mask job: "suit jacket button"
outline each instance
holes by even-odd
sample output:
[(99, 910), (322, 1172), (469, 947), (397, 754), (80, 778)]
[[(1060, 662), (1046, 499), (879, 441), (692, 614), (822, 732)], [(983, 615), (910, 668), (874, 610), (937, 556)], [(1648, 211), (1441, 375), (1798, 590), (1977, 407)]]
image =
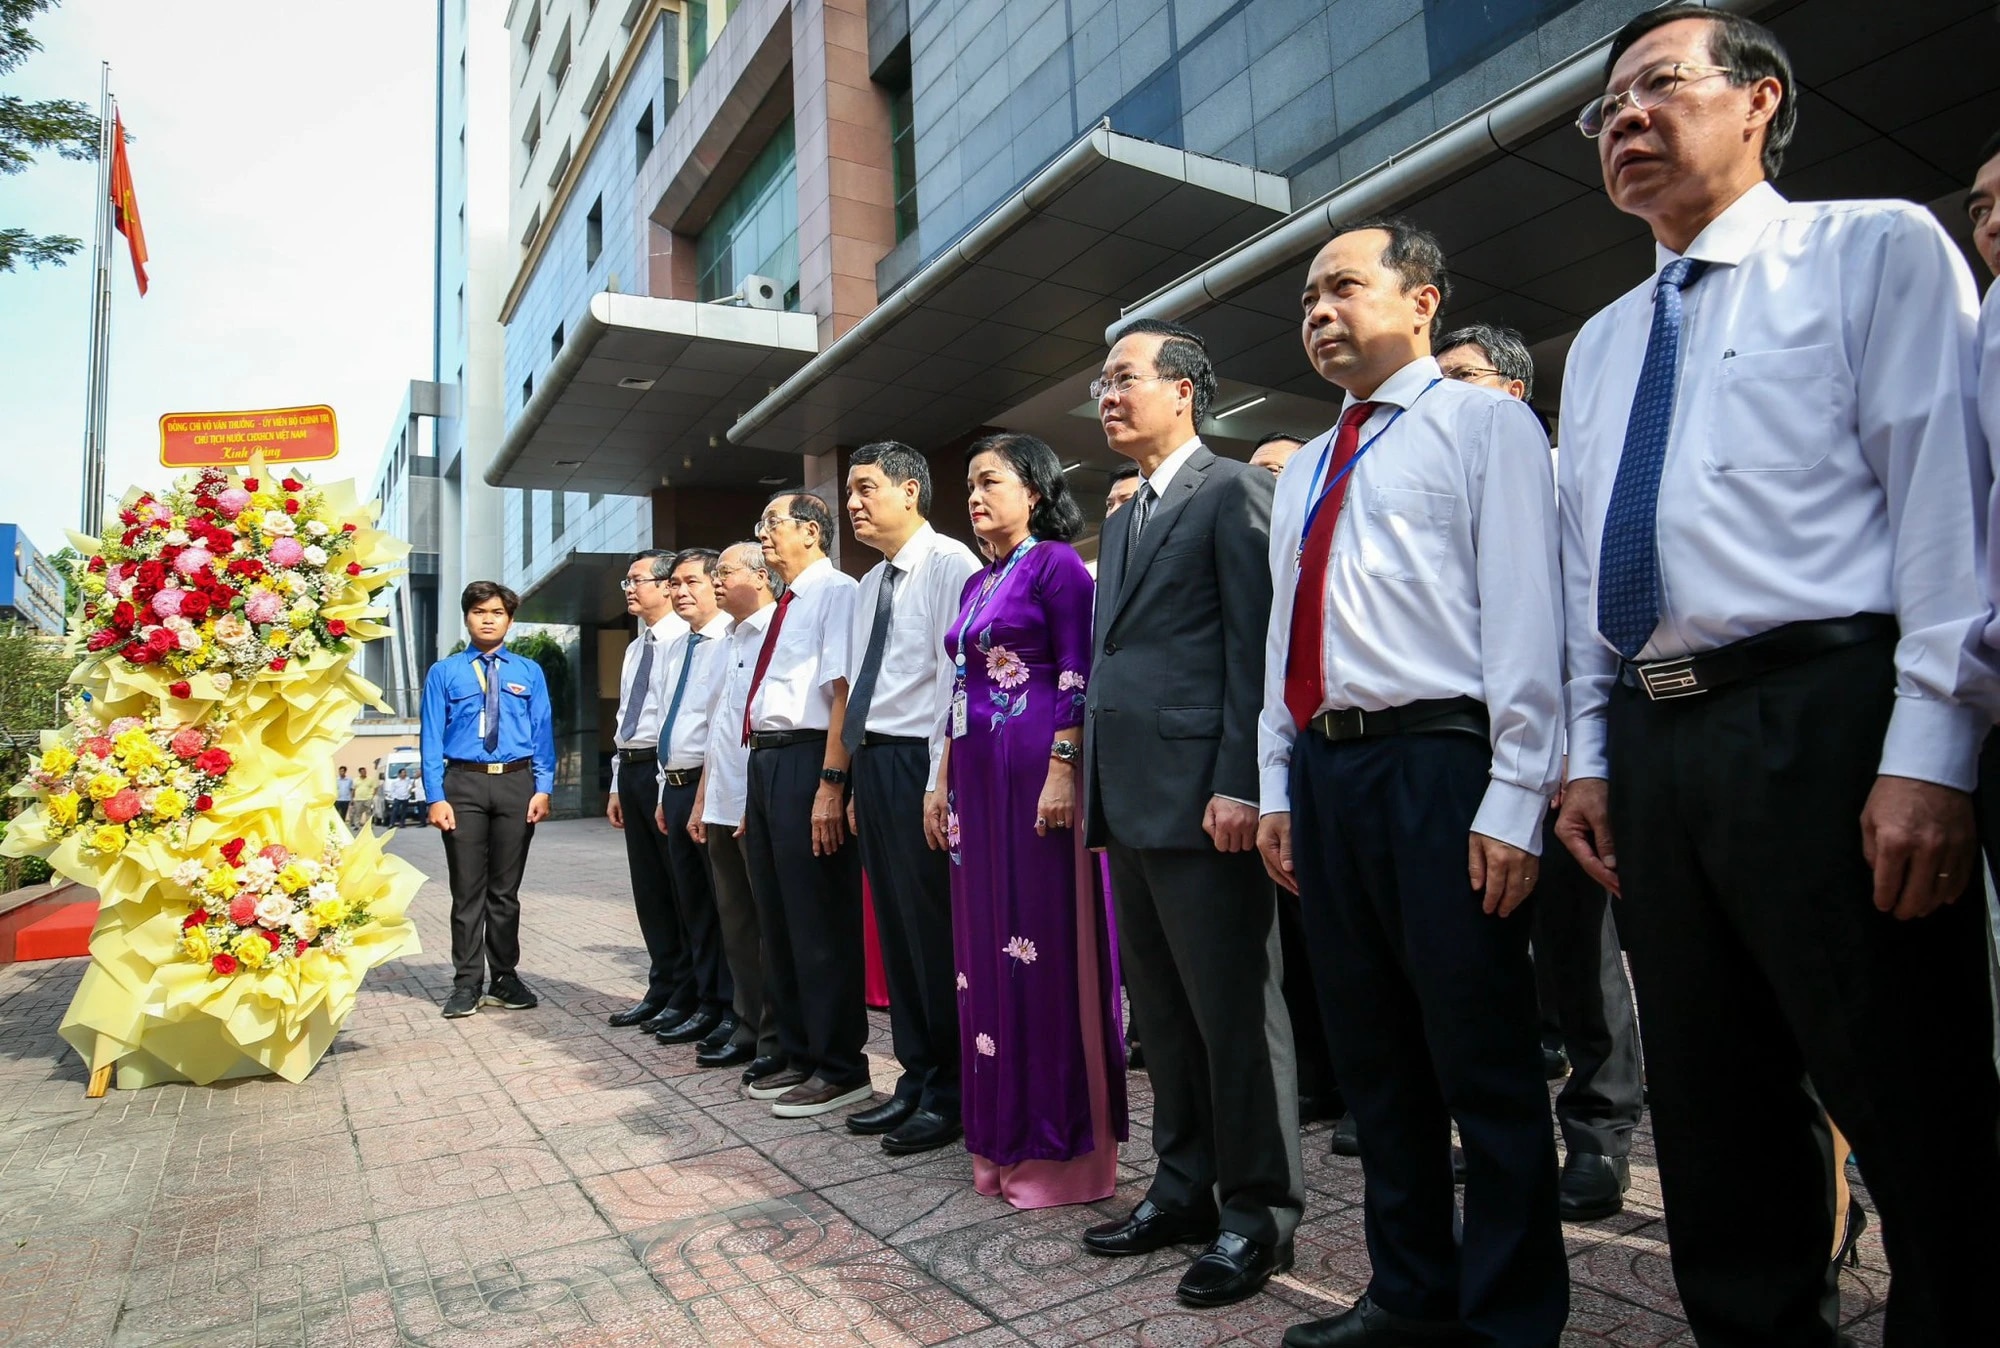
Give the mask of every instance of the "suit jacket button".
[(1119, 644), (1114, 641), (1106, 641), (1104, 648), (1105, 654), (1109, 655), (1115, 653), (1119, 650)]

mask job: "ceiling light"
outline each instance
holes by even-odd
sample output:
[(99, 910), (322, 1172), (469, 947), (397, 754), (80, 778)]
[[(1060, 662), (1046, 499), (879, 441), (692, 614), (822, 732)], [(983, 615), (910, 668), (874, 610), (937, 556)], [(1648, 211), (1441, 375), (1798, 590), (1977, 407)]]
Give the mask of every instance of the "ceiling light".
[(558, 459), (553, 461), (553, 466), (559, 468), (572, 468), (582, 466), (582, 461), (573, 459)]
[(766, 486), (777, 486), (785, 484), (786, 478), (779, 476), (767, 476), (758, 478), (759, 485)]
[(1081, 469), (1083, 465), (1081, 461), (1064, 464), (1062, 468), (1063, 473), (1067, 474)]
[(623, 389), (639, 391), (646, 391), (653, 388), (656, 381), (652, 378), (628, 377), (620, 378), (617, 386)]
[(1212, 418), (1218, 420), (1255, 407), (1268, 401), (1268, 395), (1260, 394), (1224, 409), (1216, 411)]

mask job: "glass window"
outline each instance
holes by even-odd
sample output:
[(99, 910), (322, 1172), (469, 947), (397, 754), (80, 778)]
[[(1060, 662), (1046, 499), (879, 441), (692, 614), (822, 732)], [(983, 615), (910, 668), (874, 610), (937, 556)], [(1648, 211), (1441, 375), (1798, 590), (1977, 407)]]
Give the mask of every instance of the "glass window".
[(916, 230), (919, 217), (918, 208), (912, 90), (905, 88), (891, 94), (892, 161), (896, 240), (900, 242)]
[(587, 268), (595, 265), (602, 252), (603, 244), (603, 208), (601, 195), (593, 203), (586, 217), (586, 262)]
[(690, 83), (708, 56), (709, 46), (708, 6), (705, 0), (684, 0), (683, 16), (687, 40), (687, 58), (688, 78)]
[(774, 278), (784, 295), (786, 309), (798, 309), (798, 213), (794, 129), (788, 118), (716, 211), (700, 238), (697, 250), (698, 300), (719, 300), (735, 293), (746, 276), (753, 274)]
[(566, 529), (567, 491), (557, 490), (551, 493), (550, 523), (552, 540), (560, 540)]
[(531, 490), (525, 490), (520, 493), (522, 522), (521, 533), (521, 565), (525, 568), (532, 564), (534, 552), (534, 512), (533, 507), (535, 492)]
[(652, 152), (655, 141), (653, 108), (649, 102), (635, 128), (635, 170), (643, 165)]

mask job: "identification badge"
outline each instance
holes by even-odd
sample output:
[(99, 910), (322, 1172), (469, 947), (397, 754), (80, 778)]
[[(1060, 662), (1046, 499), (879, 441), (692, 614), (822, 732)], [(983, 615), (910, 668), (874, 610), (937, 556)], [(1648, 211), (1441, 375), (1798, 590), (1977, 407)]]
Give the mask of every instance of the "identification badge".
[(951, 704), (951, 738), (963, 738), (967, 733), (968, 712), (967, 707), (967, 696), (963, 689), (953, 693)]
[(509, 692), (518, 695), (525, 695), (528, 690), (524, 684), (514, 683), (511, 682), (504, 685)]

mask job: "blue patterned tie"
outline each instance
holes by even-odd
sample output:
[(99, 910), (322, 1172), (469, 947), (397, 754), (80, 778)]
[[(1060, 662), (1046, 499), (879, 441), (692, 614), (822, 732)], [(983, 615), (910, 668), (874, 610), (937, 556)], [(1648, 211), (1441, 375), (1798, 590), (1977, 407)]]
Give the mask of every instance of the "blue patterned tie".
[(483, 749), (490, 753), (496, 751), (499, 742), (500, 690), (498, 675), (500, 652), (496, 650), (475, 657), (485, 663), (483, 719), (484, 723), (482, 741)]
[(687, 639), (682, 668), (657, 742), (657, 750), (661, 765), (664, 766), (670, 756), (673, 731), (689, 679), (696, 646), (706, 638), (699, 632), (691, 632)]
[(1658, 626), (1660, 606), (1656, 534), (1657, 499), (1676, 398), (1684, 288), (1696, 281), (1707, 263), (1682, 257), (1663, 268), (1655, 288), (1653, 320), (1601, 539), (1598, 578), (1598, 630), (1627, 661), (1637, 658)]

